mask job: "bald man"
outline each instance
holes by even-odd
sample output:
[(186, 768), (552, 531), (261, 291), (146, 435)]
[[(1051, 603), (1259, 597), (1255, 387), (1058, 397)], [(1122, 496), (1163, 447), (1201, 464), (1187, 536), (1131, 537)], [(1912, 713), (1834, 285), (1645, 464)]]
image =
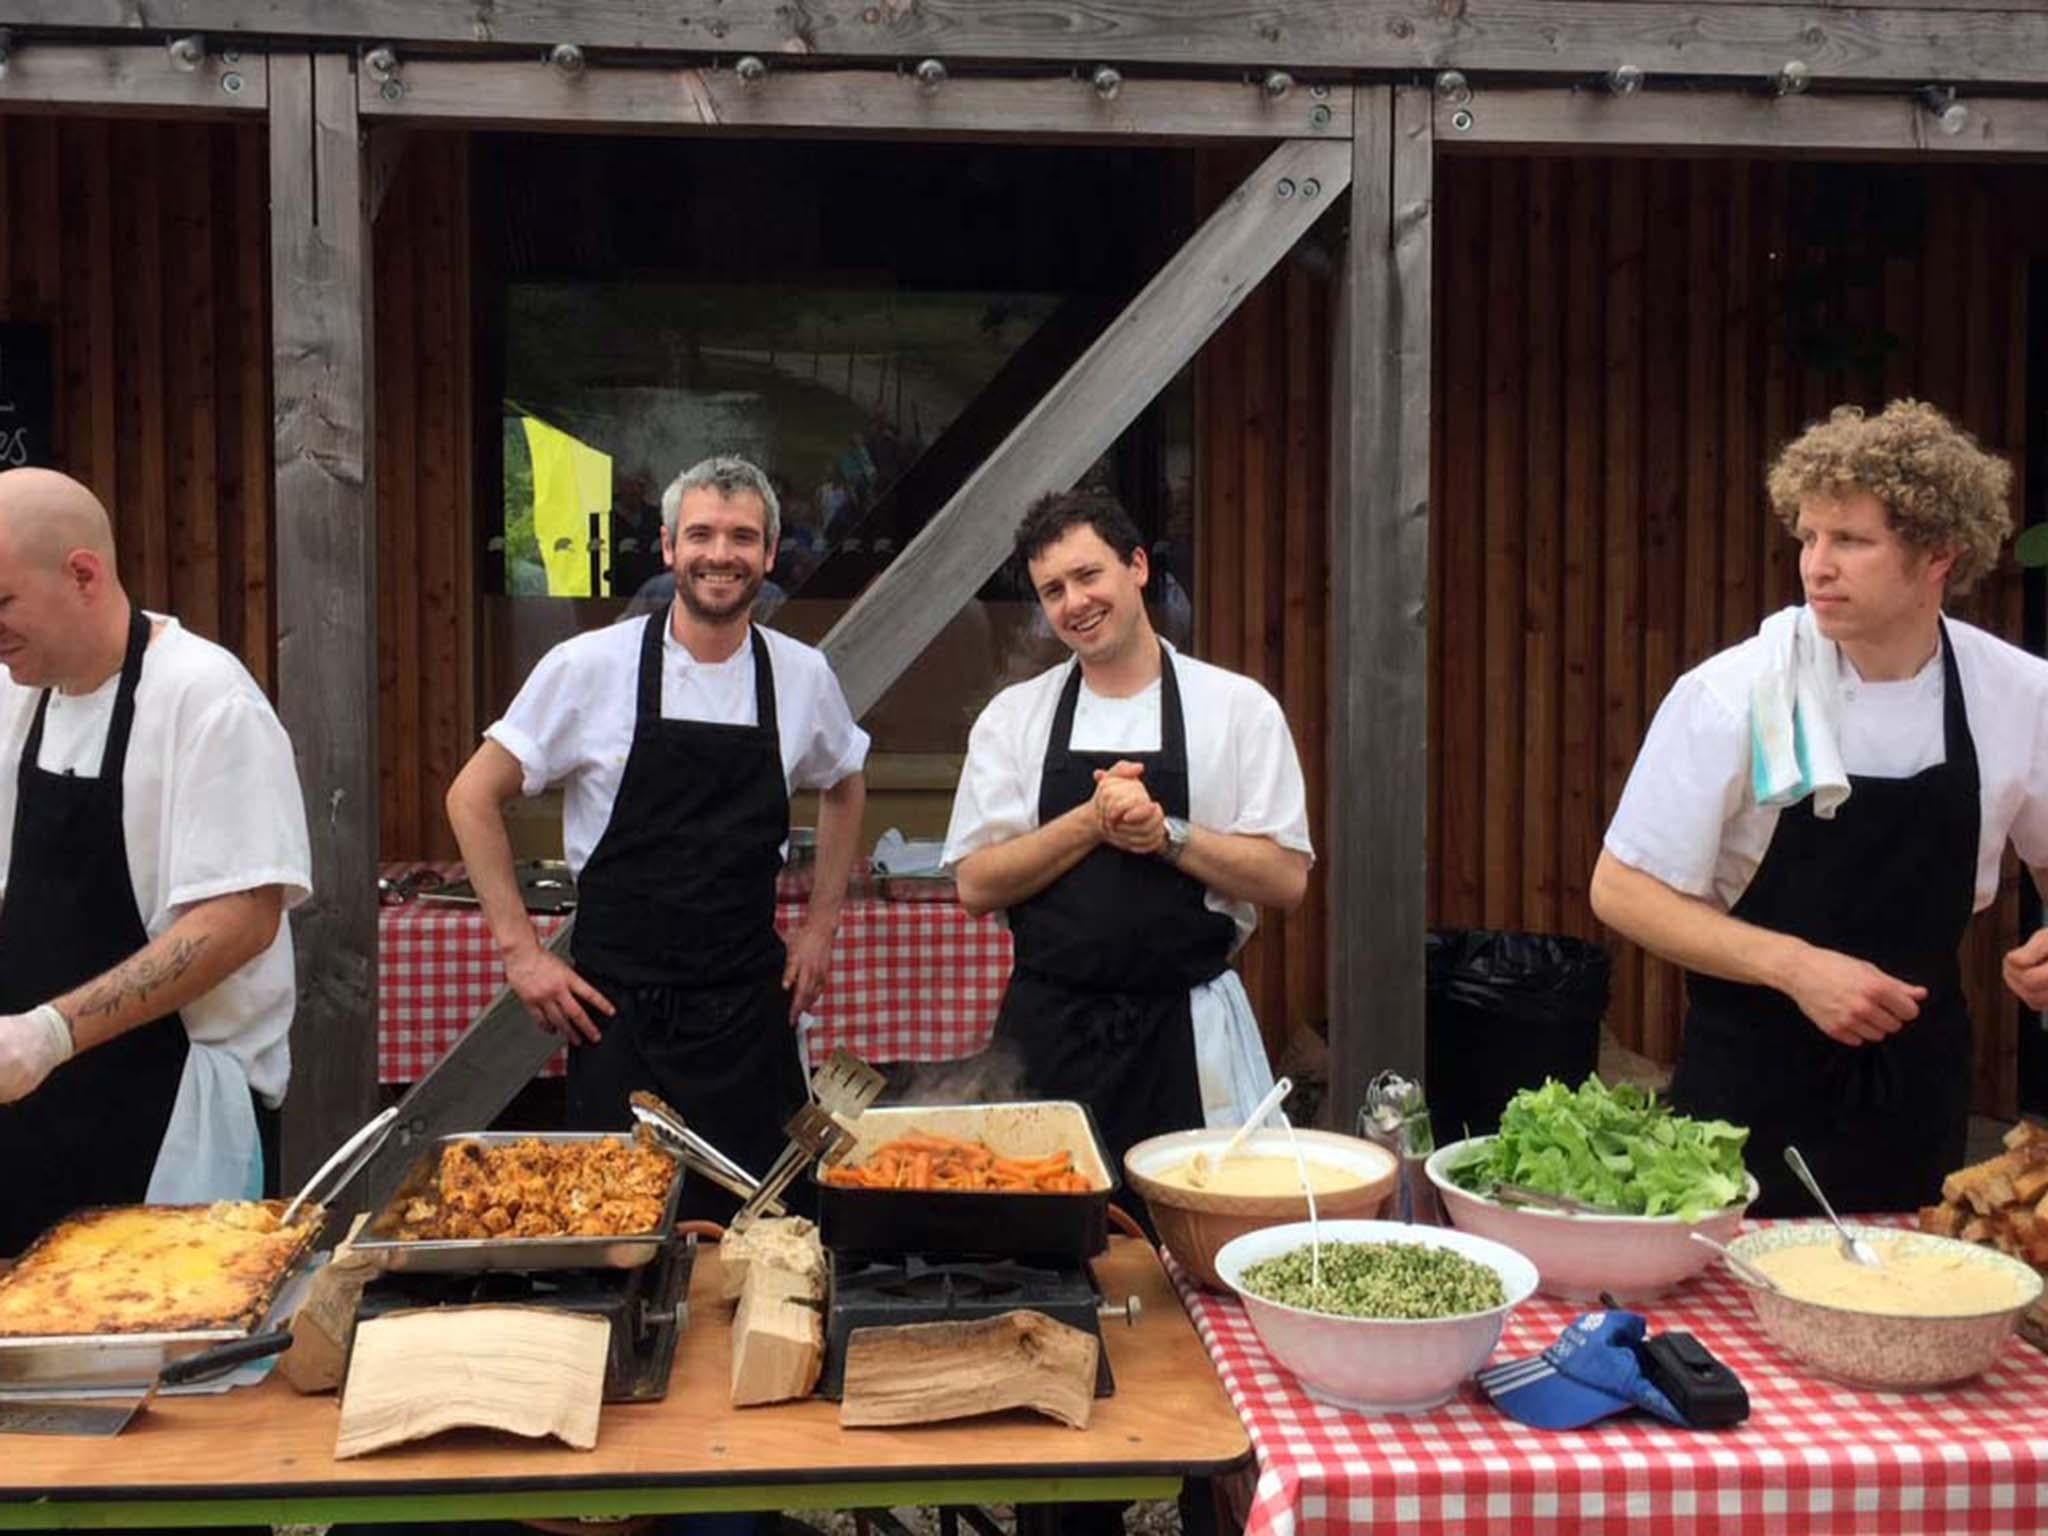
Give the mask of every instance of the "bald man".
[(50, 1224), (79, 1206), (144, 1201), (180, 1203), (257, 1194), (263, 1183), (257, 1101), (274, 1108), (284, 1093), (295, 985), (286, 910), (310, 893), (309, 837), (290, 746), (269, 701), (231, 653), (132, 603), (120, 583), (108, 515), (86, 487), (52, 470), (0, 472), (0, 880), (0, 1255), (16, 1254)]

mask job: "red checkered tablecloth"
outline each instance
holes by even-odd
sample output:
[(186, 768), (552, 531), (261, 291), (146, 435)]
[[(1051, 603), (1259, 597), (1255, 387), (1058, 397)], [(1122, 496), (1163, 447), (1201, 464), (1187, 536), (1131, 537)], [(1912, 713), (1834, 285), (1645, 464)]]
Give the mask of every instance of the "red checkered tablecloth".
[[(810, 1046), (814, 1061), (838, 1045), (872, 1062), (956, 1060), (986, 1046), (1011, 966), (1009, 932), (990, 919), (971, 917), (953, 900), (886, 900), (867, 882), (857, 880), (842, 911), (828, 986), (814, 1010), (821, 1020)], [(417, 901), (379, 909), (379, 1075), (385, 1082), (413, 1082), (421, 1078), (503, 987), (502, 968), (479, 910)], [(786, 934), (802, 921), (809, 904), (801, 886), (791, 881), (778, 893), (777, 924)], [(563, 919), (539, 916), (535, 923), (544, 940), (555, 932)], [(559, 1055), (546, 1071), (562, 1071)]]
[[(1531, 1430), (1497, 1413), (1469, 1381), (1459, 1399), (1422, 1415), (1369, 1417), (1317, 1404), (1266, 1351), (1237, 1300), (1206, 1293), (1169, 1265), (1206, 1347), (1255, 1444), (1258, 1465), (1245, 1536), (1478, 1536), (1482, 1533), (1625, 1533), (1629, 1536), (1729, 1536), (1733, 1533), (1830, 1532), (1899, 1536), (1922, 1532), (2021, 1533), (2048, 1529), (2048, 1357), (2014, 1337), (1992, 1373), (1956, 1389), (1912, 1395), (1862, 1392), (1801, 1376), (1758, 1331), (1739, 1287), (1718, 1268), (1645, 1308), (1653, 1331), (1690, 1330), (1741, 1377), (1752, 1401), (1749, 1421), (1729, 1431), (1689, 1433), (1636, 1414), (1572, 1433)], [(1510, 1316), (1495, 1360), (1540, 1353), (1582, 1308), (1536, 1296)]]

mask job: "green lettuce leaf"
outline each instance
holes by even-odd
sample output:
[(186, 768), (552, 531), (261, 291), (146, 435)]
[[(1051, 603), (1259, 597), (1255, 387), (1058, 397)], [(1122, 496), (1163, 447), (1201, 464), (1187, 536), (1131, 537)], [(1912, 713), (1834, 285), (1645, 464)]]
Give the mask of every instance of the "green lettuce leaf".
[(1576, 1091), (1555, 1080), (1516, 1093), (1504, 1110), (1498, 1135), (1475, 1145), (1446, 1169), (1452, 1182), (1484, 1195), (1501, 1182), (1645, 1215), (1673, 1215), (1691, 1222), (1739, 1200), (1747, 1188), (1742, 1152), (1749, 1131), (1721, 1120), (1696, 1120), (1671, 1113), (1649, 1092), (1627, 1083), (1610, 1088), (1591, 1075)]

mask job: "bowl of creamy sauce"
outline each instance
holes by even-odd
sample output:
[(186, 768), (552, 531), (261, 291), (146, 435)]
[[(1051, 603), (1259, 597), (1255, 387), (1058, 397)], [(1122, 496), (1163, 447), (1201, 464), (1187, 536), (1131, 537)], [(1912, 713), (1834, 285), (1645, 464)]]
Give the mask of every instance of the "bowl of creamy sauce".
[[(1178, 1132), (1140, 1142), (1127, 1152), (1124, 1164), (1128, 1188), (1144, 1200), (1162, 1242), (1186, 1270), (1212, 1289), (1225, 1289), (1213, 1262), (1224, 1243), (1245, 1233), (1308, 1218), (1312, 1193), (1319, 1218), (1372, 1219), (1380, 1214), (1399, 1179), (1393, 1154), (1363, 1139), (1317, 1130), (1263, 1129), (1253, 1133), (1232, 1157), (1218, 1164), (1216, 1157), (1233, 1133), (1227, 1128)], [(1198, 1151), (1208, 1159), (1206, 1182), (1196, 1179), (1191, 1168)]]
[(1776, 1292), (1744, 1283), (1762, 1327), (1778, 1346), (1811, 1372), (1852, 1385), (1904, 1391), (1940, 1387), (1967, 1381), (1993, 1366), (2022, 1313), (2042, 1295), (2043, 1278), (2031, 1267), (1992, 1249), (1930, 1234), (1851, 1224), (1851, 1230), (1868, 1240), (1883, 1262), (1875, 1269), (1859, 1266), (1842, 1253), (1832, 1226), (1800, 1223), (1746, 1233), (1730, 1247), (1775, 1283)]

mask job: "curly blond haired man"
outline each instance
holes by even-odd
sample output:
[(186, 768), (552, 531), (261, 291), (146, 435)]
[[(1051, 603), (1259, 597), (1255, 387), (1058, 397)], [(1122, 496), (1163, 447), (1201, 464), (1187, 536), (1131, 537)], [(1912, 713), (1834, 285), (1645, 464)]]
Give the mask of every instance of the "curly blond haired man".
[[(1750, 1127), (1749, 1167), (1763, 1189), (1758, 1214), (1805, 1213), (1811, 1205), (1784, 1167), (1784, 1148), (1796, 1144), (1843, 1208), (1899, 1211), (1937, 1198), (1943, 1174), (1962, 1160), (1971, 1075), (1971, 1026), (1961, 988), (1959, 945), (1971, 914), (1994, 901), (2008, 841), (2048, 892), (2048, 663), (1941, 611), (1994, 567), (2010, 526), (2011, 470), (1929, 405), (1901, 399), (1874, 416), (1843, 406), (1785, 448), (1767, 475), (1772, 510), (1799, 542), (1804, 605), (1767, 618), (1760, 633), (1681, 676), (1656, 714), (1607, 833), (1590, 892), (1597, 915), (1616, 930), (1687, 969), (1689, 1007), (1672, 1097), (1678, 1108)], [(2006, 956), (2006, 983), (2031, 1008), (2048, 1004), (2048, 929)]]

